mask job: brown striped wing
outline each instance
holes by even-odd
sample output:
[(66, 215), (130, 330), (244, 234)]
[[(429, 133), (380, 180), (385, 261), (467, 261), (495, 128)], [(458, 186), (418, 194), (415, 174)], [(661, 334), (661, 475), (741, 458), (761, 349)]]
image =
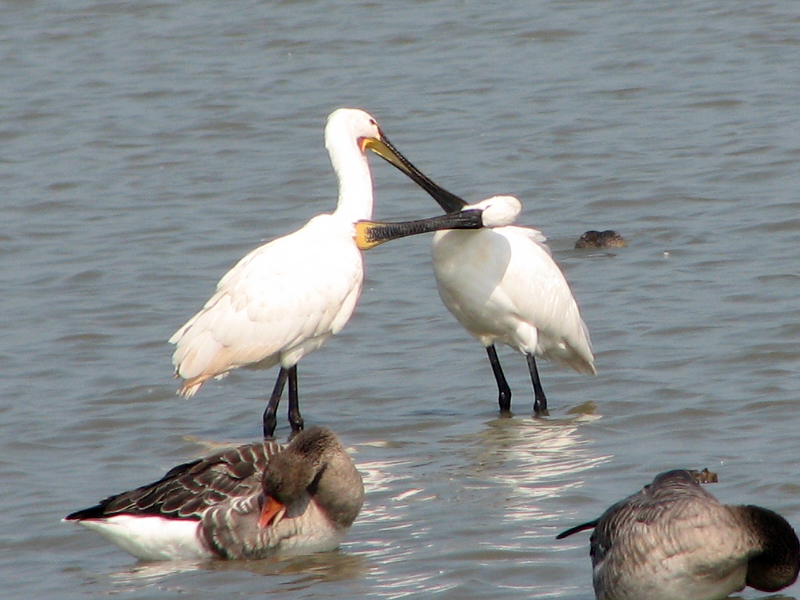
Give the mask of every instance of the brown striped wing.
[(130, 491), (108, 497), (95, 506), (70, 514), (65, 520), (99, 519), (119, 515), (163, 516), (162, 517), (199, 520), (207, 509), (229, 499), (251, 495), (260, 492), (263, 472), (271, 457), (282, 448), (276, 442), (257, 442), (232, 449), (174, 467), (159, 481)]

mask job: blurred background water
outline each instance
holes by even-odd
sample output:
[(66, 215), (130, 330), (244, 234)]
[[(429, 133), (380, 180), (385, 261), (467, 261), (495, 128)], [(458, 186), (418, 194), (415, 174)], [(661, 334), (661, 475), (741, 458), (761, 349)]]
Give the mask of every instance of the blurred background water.
[[(723, 502), (767, 505), (800, 526), (799, 446), (800, 228), (800, 12), (794, 0), (745, 0), (468, 2), (463, 0), (359, 1), (3, 0), (0, 5), (0, 275), (4, 292), (0, 314), (0, 548), (1, 596), (17, 598), (115, 597), (134, 598), (288, 596), (342, 598), (593, 598), (587, 534), (555, 542), (558, 531), (589, 519), (670, 467), (708, 467), (720, 474), (713, 491)], [(495, 386), (484, 350), (461, 329), (439, 301), (430, 268), (429, 236), (395, 242), (367, 254), (367, 282), (355, 316), (343, 332), (299, 365), (305, 422), (332, 427), (352, 451), (368, 487), (364, 511), (339, 552), (292, 560), (201, 564), (144, 564), (60, 517), (109, 495), (155, 480), (171, 466), (207, 452), (209, 443), (255, 440), (275, 372), (237, 372), (188, 401), (176, 398), (167, 338), (208, 299), (221, 275), (255, 245), (291, 231), (335, 205), (336, 183), (321, 138), (327, 114), (341, 105), (370, 110), (399, 149), (434, 179), (469, 200), (510, 192), (524, 200), (522, 223), (542, 229), (571, 283), (593, 338), (599, 374), (591, 378), (541, 363), (551, 416), (531, 419), (532, 393), (523, 358), (506, 349), (500, 352), (513, 392), (514, 419), (498, 419)], [(373, 158), (377, 218), (400, 219), (436, 215), (440, 209), (406, 178)], [(573, 243), (585, 229), (620, 230), (630, 247), (611, 251), (573, 251)], [(289, 434), (282, 409), (277, 435)]]

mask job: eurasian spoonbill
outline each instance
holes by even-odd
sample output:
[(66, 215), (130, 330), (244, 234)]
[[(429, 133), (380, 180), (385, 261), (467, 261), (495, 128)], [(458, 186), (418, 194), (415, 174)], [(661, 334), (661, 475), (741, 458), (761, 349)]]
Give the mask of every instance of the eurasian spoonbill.
[[(544, 235), (536, 229), (509, 225), (475, 230), (444, 230), (434, 234), (432, 246), (433, 267), (441, 300), (463, 327), (485, 346), (498, 387), (500, 411), (506, 413), (511, 411), (511, 392), (498, 359), (495, 343), (501, 342), (525, 354), (534, 390), (534, 414), (547, 414), (547, 400), (541, 384), (535, 359), (535, 355), (569, 366), (581, 373), (596, 374), (589, 333), (567, 281), (552, 256)], [(377, 153), (407, 175), (433, 197), (448, 214), (455, 214), (466, 206), (465, 201), (433, 182), (405, 158), (378, 148)], [(503, 206), (511, 224), (522, 207), (514, 196), (497, 196), (486, 200), (499, 212)], [(484, 226), (488, 222), (484, 213)]]
[[(325, 130), (325, 144), (339, 182), (339, 201), (334, 213), (315, 216), (301, 229), (263, 245), (246, 255), (218, 282), (216, 291), (201, 310), (185, 323), (168, 341), (176, 346), (173, 357), (177, 377), (185, 379), (177, 393), (189, 398), (210, 378), (220, 377), (239, 367), (268, 368), (280, 364), (277, 379), (263, 416), (263, 436), (271, 438), (275, 429), (277, 408), (287, 380), (289, 387), (289, 419), (293, 432), (303, 429), (297, 390), (297, 363), (307, 354), (319, 348), (349, 322), (363, 285), (363, 257), (354, 240), (354, 222), (371, 218), (373, 206), (372, 178), (365, 151), (369, 149), (404, 164), (408, 162), (383, 136), (374, 118), (358, 109), (338, 109), (329, 116)], [(449, 226), (479, 227), (480, 215), (464, 215), (470, 223), (457, 224), (439, 220), (434, 228)], [(414, 231), (431, 230), (422, 225)]]

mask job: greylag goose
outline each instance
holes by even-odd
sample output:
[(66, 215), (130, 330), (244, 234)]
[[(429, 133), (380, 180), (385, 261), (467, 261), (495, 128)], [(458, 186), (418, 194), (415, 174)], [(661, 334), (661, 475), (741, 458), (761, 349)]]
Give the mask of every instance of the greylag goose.
[(800, 541), (788, 522), (775, 512), (761, 507), (724, 505), (699, 485), (693, 471), (675, 470), (660, 474), (639, 492), (613, 505), (598, 519), (570, 529), (556, 536), (560, 539), (584, 530), (594, 528), (590, 541), (590, 552), (593, 568), (593, 583), (597, 600), (721, 600), (748, 585), (758, 590), (773, 592), (791, 585), (797, 578), (800, 567)]
[(314, 427), (299, 433), (284, 447), (271, 440), (247, 444), (175, 467), (157, 482), (107, 498), (95, 506), (75, 512), (64, 518), (92, 529), (140, 559), (150, 560), (221, 558), (232, 559), (257, 559), (275, 555), (308, 553), (332, 550), (338, 546), (361, 509), (364, 490), (360, 475), (336, 436), (329, 429)]

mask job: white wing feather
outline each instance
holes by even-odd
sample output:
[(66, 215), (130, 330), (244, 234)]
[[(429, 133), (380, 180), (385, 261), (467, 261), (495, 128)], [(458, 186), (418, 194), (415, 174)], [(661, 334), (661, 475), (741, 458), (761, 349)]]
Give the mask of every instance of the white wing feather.
[(248, 254), (220, 280), (215, 293), (201, 310), (173, 335), (169, 342), (177, 345), (173, 358), (178, 374), (186, 380), (184, 392), (189, 396), (208, 378), (221, 375), (234, 368), (252, 364), (266, 368), (281, 362), (290, 367), (305, 354), (319, 347), (332, 335), (338, 332), (350, 318), (360, 293), (363, 279), (363, 259), (352, 238), (352, 226), (329, 215), (319, 215), (299, 230), (260, 247)]
[(568, 284), (545, 242), (545, 238), (538, 230), (516, 226), (507, 226), (476, 231), (449, 231), (436, 233), (433, 245), (433, 264), (441, 298), (448, 309), (469, 332), (487, 346), (498, 341), (524, 352), (534, 353), (547, 359), (566, 364), (580, 372), (595, 373), (588, 332)]

